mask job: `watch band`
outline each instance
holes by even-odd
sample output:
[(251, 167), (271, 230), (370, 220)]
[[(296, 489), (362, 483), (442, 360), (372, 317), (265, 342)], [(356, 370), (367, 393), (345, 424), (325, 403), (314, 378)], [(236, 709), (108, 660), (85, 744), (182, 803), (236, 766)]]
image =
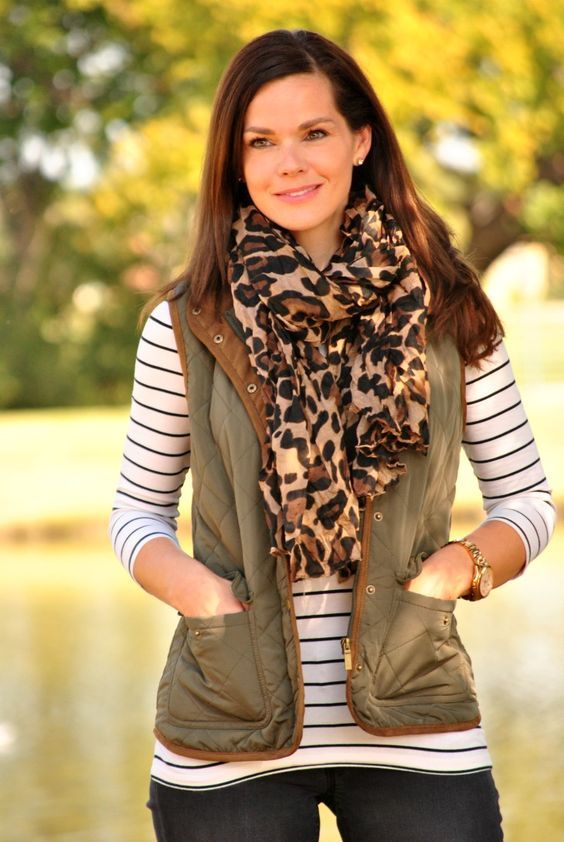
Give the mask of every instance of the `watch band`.
[(474, 573), (469, 592), (462, 595), (462, 598), (472, 601), (476, 601), (484, 598), (488, 596), (493, 586), (493, 581), (492, 568), (476, 544), (466, 539), (455, 539), (446, 544), (458, 544), (465, 548), (474, 563)]

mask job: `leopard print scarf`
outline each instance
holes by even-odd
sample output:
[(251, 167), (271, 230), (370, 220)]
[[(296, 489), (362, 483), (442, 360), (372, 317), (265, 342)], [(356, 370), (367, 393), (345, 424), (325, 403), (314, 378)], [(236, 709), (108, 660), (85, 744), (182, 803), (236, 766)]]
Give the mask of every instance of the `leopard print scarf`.
[(343, 244), (324, 271), (320, 271), (287, 231), (277, 228), (251, 204), (241, 208), (233, 228), (233, 244), (228, 264), (235, 314), (242, 325), (251, 362), (263, 386), (267, 417), (267, 438), (259, 480), (275, 550), (287, 555), (293, 580), (334, 574), (344, 581), (354, 572), (360, 558), (360, 499), (383, 494), (407, 469), (400, 461), (400, 452), (412, 448), (421, 453), (427, 452), (429, 390), (425, 358), (425, 327), (429, 295), (394, 219), (386, 212), (380, 200), (367, 190), (366, 195), (356, 196), (344, 213)]

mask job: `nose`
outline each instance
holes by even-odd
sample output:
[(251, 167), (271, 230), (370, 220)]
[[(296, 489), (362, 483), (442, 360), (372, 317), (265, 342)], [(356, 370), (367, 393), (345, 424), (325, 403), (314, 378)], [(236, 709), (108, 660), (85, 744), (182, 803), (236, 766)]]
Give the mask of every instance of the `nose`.
[(282, 175), (293, 175), (305, 170), (305, 164), (304, 157), (300, 152), (299, 146), (292, 144), (281, 147), (278, 163), (278, 172)]

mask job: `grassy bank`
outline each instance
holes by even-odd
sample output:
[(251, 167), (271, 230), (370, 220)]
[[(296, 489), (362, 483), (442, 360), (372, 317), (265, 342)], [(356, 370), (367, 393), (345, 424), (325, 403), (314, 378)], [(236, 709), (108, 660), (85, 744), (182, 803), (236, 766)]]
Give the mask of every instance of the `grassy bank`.
[[(56, 540), (69, 536), (93, 539), (105, 536), (105, 528), (119, 471), (120, 455), (127, 424), (127, 408), (90, 408), (3, 412), (0, 416), (0, 456), (4, 480), (0, 494), (0, 540), (20, 540), (26, 538)], [(539, 446), (545, 469), (558, 500), (564, 500), (564, 443), (560, 432), (564, 414), (564, 345), (561, 341), (561, 332), (564, 325), (564, 302), (537, 302), (505, 313), (506, 341), (531, 424)], [(480, 517), (481, 503), (475, 481), (468, 463), (463, 456), (458, 487), (457, 512), (471, 518)], [(184, 509), (188, 508), (185, 494)]]
[[(0, 455), (5, 481), (0, 492), (0, 541), (27, 539), (59, 540), (69, 536), (93, 539), (103, 538), (119, 471), (120, 455), (127, 422), (127, 409), (88, 409), (11, 412), (0, 415)], [(522, 390), (529, 415), (541, 452), (542, 459), (557, 498), (564, 501), (564, 448), (560, 431), (564, 410), (564, 389), (557, 384), (529, 387)], [(467, 460), (463, 456), (457, 494), (457, 510), (469, 517), (479, 516), (481, 505), (476, 483)], [(187, 511), (188, 497), (183, 502)]]

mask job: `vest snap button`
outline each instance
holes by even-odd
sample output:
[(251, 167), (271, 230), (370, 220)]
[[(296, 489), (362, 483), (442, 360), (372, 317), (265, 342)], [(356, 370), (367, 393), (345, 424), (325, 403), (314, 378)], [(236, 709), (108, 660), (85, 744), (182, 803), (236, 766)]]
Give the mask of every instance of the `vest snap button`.
[(257, 385), (254, 383), (249, 383), (246, 388), (248, 393), (252, 394), (256, 392), (257, 390)]
[(224, 335), (218, 334), (213, 337), (213, 339), (214, 343), (219, 344), (222, 342), (223, 342), (224, 337), (222, 336)]
[(357, 671), (361, 671), (363, 668), (363, 664), (361, 663), (357, 663), (356, 668)]
[(192, 309), (192, 313), (195, 315), (199, 315), (201, 312), (201, 308), (197, 307), (196, 307)]
[(383, 520), (383, 516), (382, 512), (378, 511), (374, 513), (373, 516), (374, 521), (379, 522)]
[(195, 630), (194, 632), (194, 636), (199, 637), (201, 633), (200, 630)]
[(374, 585), (371, 584), (366, 587), (366, 593), (370, 595), (372, 595), (375, 593), (376, 589)]

